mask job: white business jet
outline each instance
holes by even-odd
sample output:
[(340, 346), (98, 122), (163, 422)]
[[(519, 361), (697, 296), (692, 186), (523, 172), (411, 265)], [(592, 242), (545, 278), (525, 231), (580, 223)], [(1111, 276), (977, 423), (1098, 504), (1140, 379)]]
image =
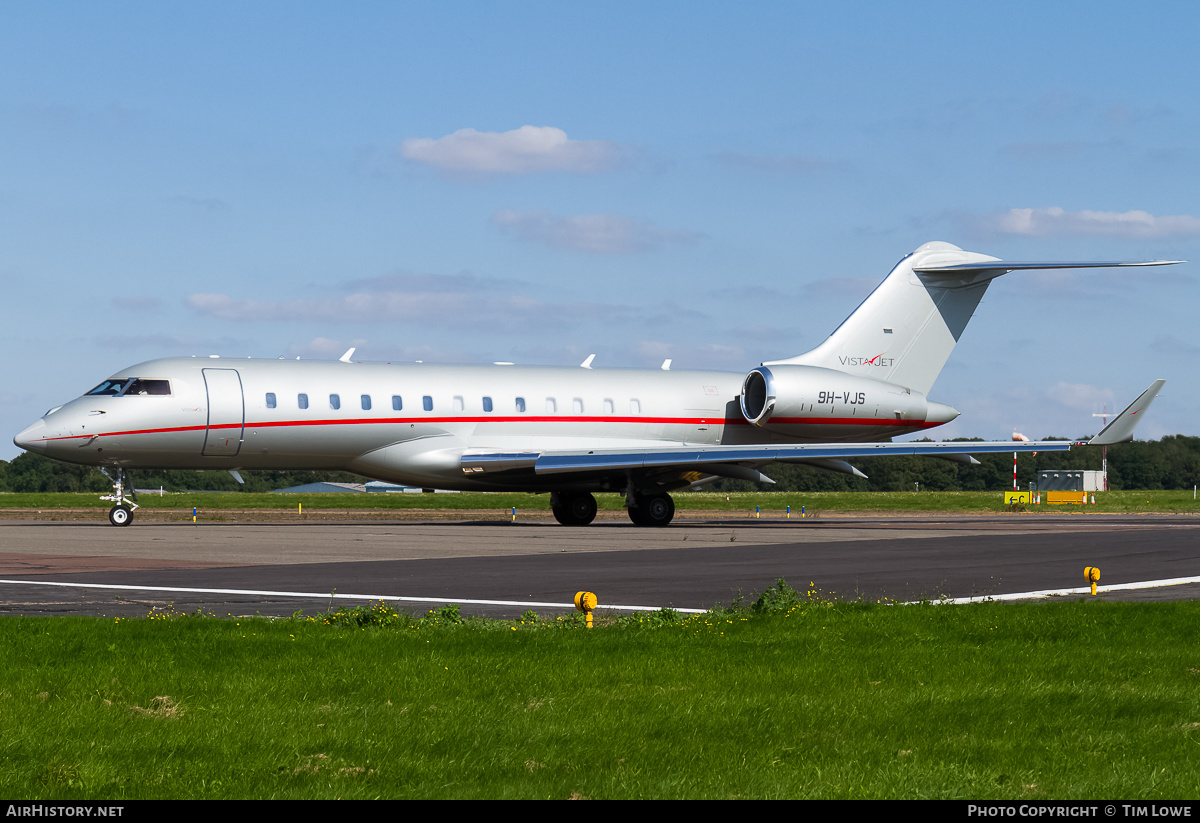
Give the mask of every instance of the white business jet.
[[(352, 362), (353, 349), (337, 362), (179, 357), (153, 360), (120, 371), (81, 397), (52, 409), (13, 439), (17, 446), (62, 461), (99, 467), (114, 481), (110, 522), (128, 526), (138, 505), (127, 472), (139, 469), (223, 469), (231, 471), (262, 469), (343, 470), (386, 481), (440, 489), (549, 492), (554, 515), (563, 525), (586, 526), (596, 517), (595, 492), (622, 493), (633, 524), (665, 527), (675, 515), (670, 492), (724, 477), (771, 482), (759, 469), (773, 461), (799, 463), (864, 476), (846, 460), (857, 457), (907, 454), (977, 462), (965, 453), (1066, 450), (1068, 442), (890, 443), (891, 438), (936, 427), (959, 416), (955, 409), (926, 397), (992, 279), (1014, 270), (1164, 265), (1181, 261), (1115, 262), (1007, 262), (934, 241), (906, 256), (849, 317), (815, 350), (738, 373), (660, 370), (593, 369), (591, 356), (580, 367), (460, 366)], [(1158, 381), (1089, 443), (1126, 441), (1164, 381)]]

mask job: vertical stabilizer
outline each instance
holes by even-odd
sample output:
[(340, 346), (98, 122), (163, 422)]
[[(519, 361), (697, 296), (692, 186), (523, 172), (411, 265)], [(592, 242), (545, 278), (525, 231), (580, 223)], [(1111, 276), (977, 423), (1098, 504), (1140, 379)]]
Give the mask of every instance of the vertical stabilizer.
[(1169, 265), (1178, 261), (1114, 262), (1006, 262), (994, 257), (966, 251), (946, 242), (928, 242), (901, 260), (880, 285), (860, 305), (821, 345), (804, 355), (768, 362), (763, 365), (794, 364), (822, 367), (897, 384), (927, 395), (992, 280), (1012, 270)]
[(997, 270), (989, 277), (958, 277), (945, 284), (926, 283), (916, 268), (999, 262), (995, 258), (964, 251), (948, 242), (930, 242), (903, 258), (886, 278), (842, 324), (818, 348), (799, 356), (766, 364), (785, 363), (817, 366), (890, 382), (927, 394), (951, 353), (991, 280), (1005, 270)]

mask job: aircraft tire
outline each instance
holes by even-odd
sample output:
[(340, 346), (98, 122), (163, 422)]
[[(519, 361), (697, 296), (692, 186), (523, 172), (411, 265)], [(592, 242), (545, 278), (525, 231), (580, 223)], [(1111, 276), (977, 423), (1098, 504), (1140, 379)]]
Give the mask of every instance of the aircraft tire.
[(675, 510), (673, 499), (666, 492), (641, 496), (636, 501), (637, 505), (628, 509), (631, 521), (637, 526), (665, 527), (672, 521)]
[(127, 506), (122, 504), (113, 507), (110, 510), (108, 517), (111, 524), (115, 526), (127, 526), (133, 521), (133, 511)]
[(552, 505), (552, 512), (559, 523), (566, 526), (585, 526), (590, 524), (595, 518), (597, 511), (597, 504), (593, 495), (589, 493), (565, 493), (560, 496), (560, 505)]

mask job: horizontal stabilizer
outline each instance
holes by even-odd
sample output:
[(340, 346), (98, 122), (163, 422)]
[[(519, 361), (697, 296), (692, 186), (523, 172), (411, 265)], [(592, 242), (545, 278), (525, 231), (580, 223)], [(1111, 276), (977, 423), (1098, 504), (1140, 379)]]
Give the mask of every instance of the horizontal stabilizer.
[(1165, 383), (1164, 379), (1158, 379), (1136, 399), (1136, 400), (1089, 441), (1088, 445), (1109, 445), (1132, 440), (1135, 427), (1139, 424), (1142, 418), (1142, 412), (1147, 410)]
[(913, 270), (920, 274), (983, 272), (994, 271), (998, 273), (1021, 270), (1038, 270), (1084, 268), (1138, 267), (1172, 265), (1187, 262), (1182, 260), (1128, 261), (1007, 261), (995, 260), (990, 262), (944, 265), (915, 266)]

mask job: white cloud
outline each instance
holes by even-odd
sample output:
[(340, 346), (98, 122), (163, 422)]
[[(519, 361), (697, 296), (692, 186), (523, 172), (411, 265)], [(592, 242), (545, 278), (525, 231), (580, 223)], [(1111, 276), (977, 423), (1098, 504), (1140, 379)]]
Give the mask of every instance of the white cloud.
[(1182, 340), (1171, 334), (1158, 334), (1150, 345), (1151, 350), (1175, 357), (1193, 359), (1200, 354), (1200, 347), (1193, 342), (1186, 340)]
[(861, 300), (868, 296), (878, 283), (879, 279), (867, 278), (840, 277), (815, 280), (804, 285), (804, 297), (816, 299), (823, 298), (830, 298), (850, 300), (854, 299)]
[(1079, 157), (1088, 151), (1091, 145), (1080, 141), (1062, 141), (1058, 142), (1023, 142), (1009, 144), (1002, 149), (1001, 153), (1014, 158), (1025, 159), (1059, 161)]
[(440, 138), (412, 138), (404, 140), (399, 151), (404, 158), (436, 167), (445, 171), (493, 174), (562, 171), (581, 173), (596, 173), (610, 170), (621, 163), (623, 152), (614, 142), (599, 140), (571, 140), (561, 128), (526, 125), (508, 132), (481, 132), (469, 127)]
[(1069, 212), (1059, 207), (1012, 209), (987, 220), (992, 229), (1001, 233), (1040, 236), (1079, 236), (1133, 238), (1145, 238), (1200, 234), (1200, 218), (1187, 215), (1156, 216), (1144, 211), (1137, 210), (1120, 213), (1085, 210)]
[(647, 323), (653, 320), (640, 309), (625, 306), (585, 302), (553, 303), (517, 294), (379, 290), (318, 298), (271, 301), (236, 299), (226, 294), (194, 293), (186, 298), (187, 305), (201, 315), (237, 322), (277, 321), (310, 323), (392, 323), (400, 321), (420, 326), (454, 328), (466, 325), (474, 331), (491, 332), (526, 332), (531, 328), (570, 328), (589, 323), (611, 326)]
[(1043, 393), (1046, 400), (1063, 408), (1090, 413), (1094, 406), (1098, 411), (1102, 403), (1111, 406), (1114, 401), (1114, 392), (1110, 389), (1103, 389), (1087, 384), (1076, 384), (1064, 382), (1059, 382)]
[(838, 164), (822, 158), (793, 155), (750, 155), (734, 152), (724, 151), (714, 155), (714, 160), (720, 165), (735, 168), (742, 168), (773, 175), (794, 175), (838, 169)]
[(526, 211), (500, 210), (493, 215), (492, 223), (501, 229), (515, 234), (522, 239), (561, 249), (602, 254), (616, 254), (649, 251), (671, 243), (695, 243), (701, 236), (693, 232), (665, 229), (647, 221), (641, 221), (619, 215), (601, 214), (554, 217), (542, 211)]

